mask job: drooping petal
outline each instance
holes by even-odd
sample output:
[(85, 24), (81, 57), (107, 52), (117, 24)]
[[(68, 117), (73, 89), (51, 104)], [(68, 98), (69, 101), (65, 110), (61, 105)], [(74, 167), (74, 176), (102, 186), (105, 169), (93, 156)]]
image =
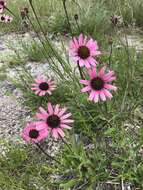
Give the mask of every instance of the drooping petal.
[(113, 90), (116, 91), (117, 89), (117, 87), (113, 85), (109, 84), (105, 84), (104, 87), (105, 88), (109, 90)]
[(94, 97), (94, 101), (96, 104), (99, 100), (99, 94), (100, 93), (96, 92)]
[(100, 93), (100, 97), (102, 101), (106, 101), (106, 97), (103, 90), (101, 90)]
[(62, 116), (61, 117), (62, 121), (63, 120), (68, 118), (73, 114), (70, 113), (66, 114)]
[(91, 87), (89, 86), (84, 87), (82, 90), (81, 88), (81, 92), (84, 92), (82, 93), (87, 92), (91, 90)]
[(89, 99), (90, 101), (94, 100), (95, 92), (93, 90), (90, 94)]
[(40, 107), (39, 108), (40, 112), (46, 117), (48, 116), (48, 114), (46, 110), (44, 108)]
[(105, 66), (101, 68), (98, 75), (99, 77), (103, 77), (105, 75), (106, 67), (107, 66)]
[(87, 80), (80, 80), (80, 83), (85, 85), (89, 85), (89, 81)]
[(60, 137), (63, 138), (65, 135), (62, 129), (58, 128), (57, 131)]
[(60, 128), (71, 129), (73, 128), (65, 124), (61, 124), (60, 126), (62, 127)]
[(60, 138), (59, 137), (57, 129), (53, 129), (52, 132), (52, 136), (56, 139)]
[(50, 102), (48, 104), (48, 112), (51, 114), (53, 114), (54, 111), (52, 106)]
[(104, 93), (107, 98), (111, 99), (113, 96), (112, 95), (108, 90), (104, 89)]

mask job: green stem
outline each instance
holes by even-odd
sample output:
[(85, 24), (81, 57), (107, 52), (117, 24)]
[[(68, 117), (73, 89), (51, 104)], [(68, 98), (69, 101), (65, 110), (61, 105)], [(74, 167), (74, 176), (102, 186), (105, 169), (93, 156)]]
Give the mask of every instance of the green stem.
[(70, 31), (70, 32), (73, 37), (73, 34), (71, 26), (69, 17), (66, 5), (66, 0), (62, 0), (63, 4), (63, 6), (65, 14), (68, 24)]

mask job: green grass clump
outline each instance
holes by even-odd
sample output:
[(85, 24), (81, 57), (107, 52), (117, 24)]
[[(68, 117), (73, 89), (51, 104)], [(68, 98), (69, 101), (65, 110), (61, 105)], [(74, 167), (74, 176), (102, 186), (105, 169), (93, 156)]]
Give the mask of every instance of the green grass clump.
[[(75, 33), (79, 33), (79, 30), (86, 33), (96, 36), (100, 33), (108, 33), (112, 32), (112, 26), (110, 22), (110, 17), (115, 14), (122, 17), (126, 25), (134, 25), (142, 27), (142, 24), (143, 2), (139, 0), (136, 1), (132, 0), (119, 0), (118, 2), (115, 0), (112, 1), (98, 0), (96, 2), (88, 0), (81, 0), (77, 2), (75, 1), (66, 1), (67, 9), (69, 14), (69, 18), (73, 29)], [(52, 2), (49, 0), (40, 0), (42, 1), (37, 0), (32, 2), (38, 15), (42, 26), (45, 32), (49, 32), (53, 34), (59, 34), (57, 33), (66, 34), (70, 32), (70, 31), (65, 15), (63, 8), (62, 1), (53, 0)], [(0, 23), (1, 27), (0, 26), (2, 32), (18, 31), (22, 31), (22, 21), (20, 17), (20, 9), (23, 7), (29, 7), (29, 14), (32, 22), (37, 31), (41, 31), (35, 19), (31, 9), (30, 10), (29, 2), (25, 0), (21, 1), (17, 1), (13, 4), (10, 0), (8, 3), (8, 7), (15, 13), (17, 18), (14, 18), (14, 21), (10, 24), (6, 24)], [(79, 18), (78, 23), (78, 27), (74, 17), (75, 14), (77, 14)], [(34, 28), (31, 26), (30, 30)]]

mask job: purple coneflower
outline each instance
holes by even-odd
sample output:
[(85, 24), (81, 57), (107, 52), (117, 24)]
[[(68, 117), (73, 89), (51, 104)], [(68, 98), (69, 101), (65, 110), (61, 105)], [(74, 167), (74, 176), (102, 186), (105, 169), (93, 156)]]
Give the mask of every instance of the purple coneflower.
[(102, 53), (99, 50), (98, 43), (91, 38), (89, 40), (85, 35), (84, 37), (82, 33), (78, 38), (74, 37), (73, 38), (70, 42), (69, 55), (70, 53), (70, 55), (76, 63), (79, 63), (80, 67), (86, 66), (84, 67), (89, 68), (92, 66), (96, 66), (97, 62), (94, 57), (97, 56), (98, 56)]
[(97, 75), (96, 68), (89, 69), (88, 71), (90, 78), (90, 80), (80, 80), (80, 83), (86, 86), (80, 91), (84, 93), (87, 92), (91, 95), (89, 95), (89, 100), (96, 102), (101, 101), (99, 100), (106, 101), (107, 99), (111, 99), (112, 97), (111, 90), (116, 91), (117, 89), (118, 88), (110, 83), (116, 79), (116, 78), (114, 74), (114, 71), (110, 71), (106, 72), (106, 68), (105, 66), (101, 68), (98, 74)]
[(46, 128), (38, 129), (36, 126), (36, 122), (31, 122), (33, 123), (28, 123), (26, 127), (23, 129), (22, 133), (22, 137), (25, 141), (35, 143), (37, 143), (45, 139), (48, 135), (48, 129)]
[(6, 6), (6, 1), (2, 0), (0, 0), (0, 13), (4, 13), (3, 12)]
[(34, 93), (40, 96), (45, 96), (46, 93), (50, 95), (52, 94), (52, 90), (53, 92), (56, 88), (56, 86), (54, 80), (50, 79), (47, 80), (45, 76), (39, 76), (39, 78), (38, 76), (36, 80), (35, 78), (35, 82), (37, 83), (33, 84), (32, 83), (32, 87), (31, 89), (36, 92)]
[(37, 118), (41, 120), (42, 121), (37, 122), (37, 128), (40, 129), (47, 127), (50, 131), (52, 135), (55, 139), (62, 138), (65, 136), (64, 131), (62, 130), (67, 129), (71, 129), (71, 128), (70, 124), (74, 122), (75, 121), (70, 118), (72, 114), (70, 113), (66, 113), (67, 109), (68, 108), (60, 108), (59, 105), (57, 105), (53, 106), (49, 101), (48, 105), (48, 109), (46, 110), (40, 106), (39, 111), (41, 111), (36, 114)]

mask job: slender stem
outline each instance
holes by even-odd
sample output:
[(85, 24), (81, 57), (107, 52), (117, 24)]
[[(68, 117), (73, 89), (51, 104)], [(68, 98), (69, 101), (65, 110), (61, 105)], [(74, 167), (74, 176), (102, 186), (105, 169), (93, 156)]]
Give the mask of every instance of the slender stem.
[(80, 27), (78, 23), (77, 19), (75, 19), (76, 24), (79, 32), (80, 32)]
[(46, 153), (42, 147), (37, 143), (34, 144), (42, 151), (40, 152), (42, 152), (46, 155), (48, 159), (53, 160), (59, 164), (61, 165), (61, 163), (53, 157)]
[(71, 26), (69, 17), (66, 5), (66, 0), (62, 0), (63, 2), (63, 6), (65, 14), (69, 27), (71, 35), (73, 36), (73, 34)]
[(6, 7), (4, 8), (9, 12), (15, 17), (17, 17), (11, 10)]
[(113, 50), (113, 44), (111, 42), (110, 49), (109, 62), (109, 69), (111, 65), (112, 54)]
[(79, 64), (79, 62), (77, 63), (79, 72), (82, 79), (84, 79), (84, 77), (83, 73)]
[(68, 143), (64, 140), (62, 136), (60, 136), (62, 141), (68, 148), (72, 153), (72, 150)]
[(55, 70), (55, 67), (52, 67), (56, 64), (55, 63), (53, 59), (51, 55), (50, 57), (50, 53), (47, 57), (47, 52), (46, 54), (47, 50), (45, 44), (43, 41), (43, 38), (42, 40), (39, 34), (36, 30), (34, 25), (28, 15), (27, 14), (27, 19), (28, 19), (36, 34), (44, 49), (44, 51), (42, 51), (43, 54), (48, 62), (49, 62), (49, 58), (50, 60), (53, 64), (50, 64), (50, 68), (51, 66), (52, 68), (57, 74), (58, 75), (62, 78), (63, 78), (63, 76), (61, 72), (57, 66)]

